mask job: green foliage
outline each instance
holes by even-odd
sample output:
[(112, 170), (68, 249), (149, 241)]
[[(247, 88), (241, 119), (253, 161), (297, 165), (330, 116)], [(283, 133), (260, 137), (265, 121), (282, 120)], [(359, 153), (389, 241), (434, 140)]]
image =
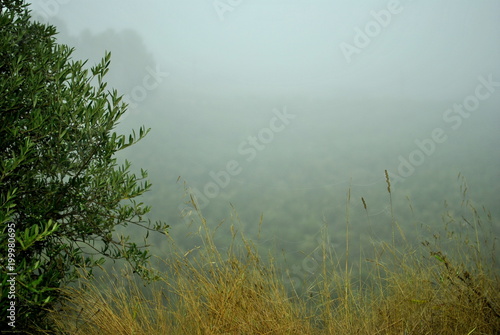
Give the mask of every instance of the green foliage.
[[(151, 279), (154, 274), (147, 269), (149, 255), (146, 244), (138, 245), (125, 236), (116, 236), (115, 227), (134, 224), (163, 234), (168, 226), (161, 222), (152, 223), (142, 217), (151, 209), (135, 199), (151, 188), (146, 171), (142, 170), (139, 177), (130, 172), (130, 162), (119, 165), (114, 157), (115, 153), (134, 144), (145, 136), (149, 130), (143, 127), (129, 136), (120, 135), (113, 131), (126, 108), (117, 92), (107, 90), (104, 80), (110, 61), (109, 53), (95, 66), (87, 70), (84, 62), (71, 60), (72, 48), (55, 43), (55, 27), (30, 21), (29, 11), (23, 1), (1, 0), (0, 5), (0, 247), (2, 257), (1, 298), (6, 305), (15, 300), (16, 330), (27, 324), (41, 324), (45, 309), (57, 301), (60, 287), (77, 278), (79, 268), (85, 268), (87, 273), (104, 262), (105, 258), (126, 260), (143, 277)], [(15, 273), (15, 299), (8, 298), (10, 286), (6, 282), (13, 277)], [(0, 315), (3, 328), (7, 323), (7, 311), (3, 306)]]

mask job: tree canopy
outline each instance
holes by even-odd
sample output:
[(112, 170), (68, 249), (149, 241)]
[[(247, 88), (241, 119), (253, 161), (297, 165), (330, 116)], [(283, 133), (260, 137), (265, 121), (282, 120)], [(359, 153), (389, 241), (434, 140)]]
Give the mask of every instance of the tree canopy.
[(127, 237), (116, 234), (117, 226), (138, 225), (149, 231), (165, 233), (168, 226), (162, 222), (152, 223), (144, 217), (150, 208), (136, 199), (151, 187), (144, 170), (138, 175), (131, 172), (129, 161), (119, 165), (114, 154), (134, 144), (145, 136), (150, 130), (142, 127), (128, 135), (117, 134), (115, 129), (127, 106), (115, 90), (108, 90), (104, 78), (110, 63), (110, 54), (106, 53), (100, 63), (87, 70), (85, 62), (71, 59), (73, 48), (56, 43), (56, 27), (31, 21), (27, 4), (18, 0), (0, 0), (0, 238), (2, 271), (0, 275), (2, 307), (1, 314), (3, 329), (18, 330), (30, 323), (41, 325), (44, 311), (58, 300), (59, 288), (77, 278), (78, 269), (85, 268), (87, 273), (109, 258), (127, 261), (136, 272), (150, 279), (152, 274), (147, 267), (149, 256), (146, 243), (138, 245)]

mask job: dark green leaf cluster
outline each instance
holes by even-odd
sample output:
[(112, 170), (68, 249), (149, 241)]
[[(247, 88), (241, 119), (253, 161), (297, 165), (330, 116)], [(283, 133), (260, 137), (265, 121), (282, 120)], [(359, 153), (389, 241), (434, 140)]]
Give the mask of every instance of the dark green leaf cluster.
[(101, 62), (89, 70), (85, 69), (85, 62), (71, 60), (72, 48), (55, 43), (55, 27), (30, 21), (29, 11), (22, 1), (0, 0), (0, 252), (2, 271), (0, 275), (2, 307), (0, 314), (2, 326), (8, 322), (6, 309), (9, 302), (9, 280), (15, 275), (16, 326), (41, 320), (44, 310), (58, 300), (58, 288), (76, 278), (79, 267), (88, 270), (101, 264), (105, 258), (123, 259), (129, 262), (137, 272), (147, 277), (152, 275), (146, 267), (149, 256), (146, 245), (139, 245), (115, 233), (116, 226), (132, 224), (163, 233), (169, 227), (162, 223), (152, 224), (143, 217), (151, 208), (135, 200), (151, 187), (145, 170), (138, 176), (130, 172), (130, 162), (119, 166), (113, 154), (141, 140), (150, 131), (142, 127), (128, 137), (117, 134), (114, 129), (127, 108), (116, 91), (108, 91), (104, 80), (110, 61), (110, 54), (106, 53)]

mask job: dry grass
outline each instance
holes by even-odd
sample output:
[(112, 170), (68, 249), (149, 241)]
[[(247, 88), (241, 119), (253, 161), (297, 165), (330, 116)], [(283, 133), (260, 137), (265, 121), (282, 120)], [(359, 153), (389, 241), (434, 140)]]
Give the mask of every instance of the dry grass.
[[(310, 285), (310, 294), (300, 295), (291, 287), (285, 287), (286, 276), (275, 268), (272, 259), (264, 261), (251, 243), (232, 230), (234, 240), (224, 253), (215, 246), (213, 234), (192, 198), (200, 223), (200, 246), (187, 252), (175, 251), (165, 263), (167, 270), (161, 274), (161, 280), (145, 288), (131, 276), (126, 274), (119, 279), (109, 276), (102, 282), (83, 282), (79, 288), (66, 291), (67, 300), (51, 315), (60, 334), (148, 334), (424, 334), (500, 334), (500, 283), (494, 261), (495, 248), (483, 240), (483, 232), (487, 222), (493, 223), (487, 211), (481, 216), (468, 200), (463, 203), (470, 213), (457, 218), (448, 215), (449, 220), (459, 221), (470, 226), (473, 238), (450, 233), (445, 237), (435, 236), (434, 241), (424, 241), (418, 248), (407, 243), (402, 247), (394, 243), (395, 235), (405, 242), (402, 230), (392, 214), (393, 242), (380, 244), (359, 271), (369, 275), (369, 284), (353, 278), (353, 269), (347, 260), (341, 263), (331, 248), (326, 235), (322, 247), (321, 270)], [(349, 238), (349, 215), (347, 211), (347, 241)], [(440, 244), (444, 239), (447, 243), (446, 249)], [(391, 197), (390, 181), (386, 180)], [(451, 238), (454, 247), (448, 246)]]

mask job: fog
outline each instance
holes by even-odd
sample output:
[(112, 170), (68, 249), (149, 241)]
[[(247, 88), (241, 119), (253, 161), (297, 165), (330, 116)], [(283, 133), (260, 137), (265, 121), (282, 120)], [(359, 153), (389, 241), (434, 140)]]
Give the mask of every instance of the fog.
[[(129, 107), (117, 130), (127, 133), (144, 125), (152, 131), (143, 141), (119, 155), (131, 161), (135, 169), (148, 169), (153, 188), (143, 199), (153, 206), (151, 218), (165, 220), (171, 225), (170, 233), (181, 242), (194, 227), (189, 225), (190, 205), (185, 204), (184, 181), (213, 225), (238, 214), (242, 230), (252, 238), (258, 235), (258, 221), (263, 214), (262, 241), (290, 253), (308, 252), (317, 247), (317, 237), (322, 225), (331, 228), (334, 244), (343, 245), (346, 216), (350, 220), (353, 243), (366, 244), (373, 238), (382, 239), (389, 237), (391, 216), (385, 169), (391, 178), (393, 208), (402, 226), (414, 233), (414, 240), (426, 235), (426, 227), (441, 226), (445, 200), (460, 212), (460, 176), (467, 178), (469, 197), (499, 217), (500, 116), (500, 1), (441, 1), (235, 1), (82, 1), (42, 0), (31, 6), (35, 18), (58, 26), (58, 41), (75, 47), (74, 59), (88, 59), (89, 66), (98, 62), (106, 50), (113, 54), (107, 83), (124, 95)], [(366, 201), (366, 211), (360, 197)]]

